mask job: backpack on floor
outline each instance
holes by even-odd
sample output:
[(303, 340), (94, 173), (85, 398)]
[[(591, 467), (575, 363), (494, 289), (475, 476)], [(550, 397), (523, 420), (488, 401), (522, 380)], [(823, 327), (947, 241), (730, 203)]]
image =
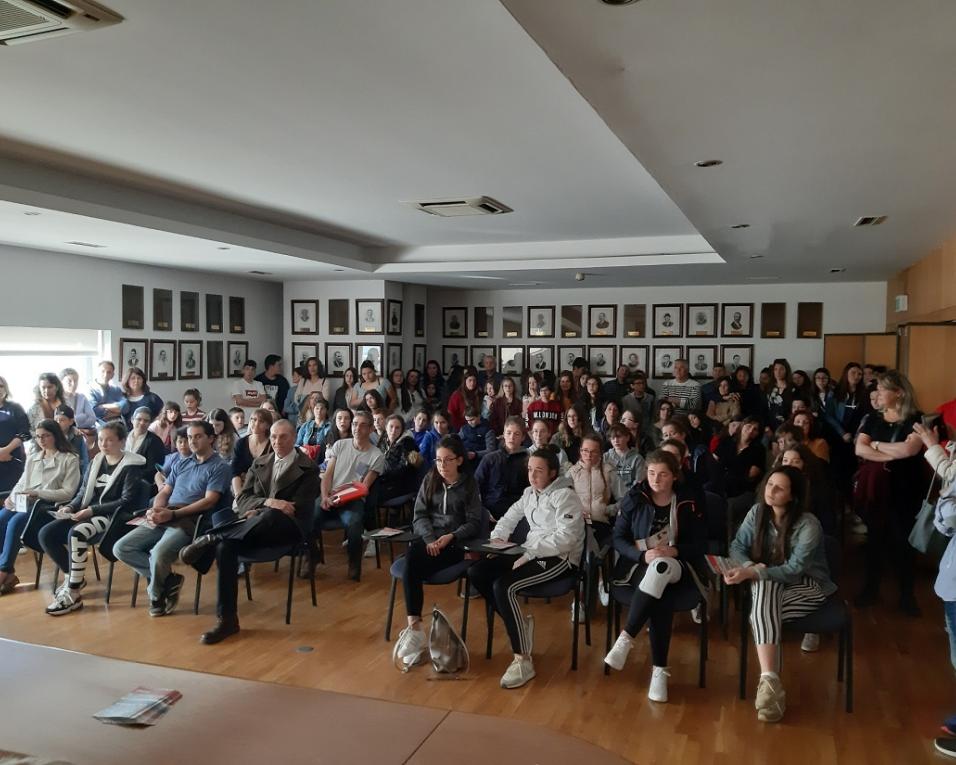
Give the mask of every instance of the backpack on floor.
[(428, 643), (430, 656), (433, 669), (439, 673), (458, 673), (467, 671), (470, 663), (468, 650), (464, 642), (451, 625), (444, 613), (435, 606), (432, 613), (432, 620)]

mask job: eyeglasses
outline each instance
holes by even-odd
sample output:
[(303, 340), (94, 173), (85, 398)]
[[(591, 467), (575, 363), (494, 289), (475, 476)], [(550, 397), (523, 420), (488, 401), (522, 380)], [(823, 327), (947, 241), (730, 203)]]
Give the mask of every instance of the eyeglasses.
[(449, 465), (455, 463), (460, 457), (454, 457), (440, 458), (436, 457), (435, 462), (441, 465)]

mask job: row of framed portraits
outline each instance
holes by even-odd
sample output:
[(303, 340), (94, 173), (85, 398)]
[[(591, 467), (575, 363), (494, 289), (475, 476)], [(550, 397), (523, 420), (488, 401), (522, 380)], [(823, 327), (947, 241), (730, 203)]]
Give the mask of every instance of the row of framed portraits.
[(661, 345), (540, 345), (488, 345), (456, 346), (446, 345), (442, 347), (442, 367), (445, 373), (456, 364), (470, 364), (481, 370), (486, 356), (492, 355), (496, 358), (498, 370), (505, 374), (520, 375), (525, 368), (533, 372), (571, 370), (575, 358), (582, 357), (588, 360), (592, 374), (613, 378), (619, 365), (627, 366), (630, 374), (641, 370), (651, 378), (666, 379), (674, 376), (674, 363), (680, 358), (688, 358), (691, 376), (701, 379), (710, 378), (715, 363), (722, 362), (731, 375), (740, 366), (752, 367), (753, 345)]
[[(143, 286), (123, 284), (122, 289), (122, 329), (145, 330), (144, 303), (144, 290)], [(153, 288), (152, 293), (153, 321), (152, 331), (173, 332), (174, 294), (172, 289)], [(200, 332), (200, 292), (180, 291), (179, 330), (183, 332)], [(205, 331), (209, 333), (222, 333), (224, 329), (224, 305), (223, 296), (219, 294), (205, 294)], [(245, 334), (245, 297), (228, 296), (228, 333)]]
[[(754, 303), (691, 303), (687, 304), (655, 304), (651, 306), (651, 333), (654, 338), (681, 338), (752, 337), (754, 329)], [(583, 307), (579, 305), (561, 307), (560, 338), (585, 337), (594, 338), (618, 336), (618, 306), (614, 304), (588, 306), (585, 325)], [(558, 331), (557, 306), (502, 307), (502, 335), (505, 339), (522, 337), (527, 326), (527, 338), (556, 338)], [(444, 339), (469, 338), (469, 309), (465, 307), (444, 307), (442, 335)], [(647, 337), (647, 305), (633, 304), (623, 306), (622, 337)], [(496, 309), (489, 307), (474, 307), (474, 338), (490, 337)]]
[[(359, 368), (364, 361), (372, 361), (377, 374), (384, 377), (394, 369), (405, 369), (404, 362), (403, 347), (401, 343), (348, 343), (326, 342), (324, 349), (324, 367), (328, 377), (342, 377), (349, 367)], [(317, 342), (293, 342), (291, 348), (292, 366), (305, 366), (307, 360), (313, 357), (322, 361), (321, 344)], [(423, 370), (426, 362), (426, 346), (422, 344), (414, 344), (410, 368)]]
[(178, 380), (214, 379), (227, 377), (241, 377), (243, 366), (248, 357), (249, 343), (245, 341), (144, 339), (140, 338), (120, 338), (119, 374), (121, 379), (130, 367), (140, 368), (151, 382)]
[[(403, 301), (390, 299), (354, 299), (355, 330), (350, 333), (350, 299), (329, 299), (328, 304), (328, 335), (380, 335), (403, 336)], [(290, 301), (291, 335), (320, 335), (321, 329), (319, 315), (320, 301), (309, 299), (294, 299)], [(425, 336), (425, 304), (414, 304), (414, 335), (421, 338)]]

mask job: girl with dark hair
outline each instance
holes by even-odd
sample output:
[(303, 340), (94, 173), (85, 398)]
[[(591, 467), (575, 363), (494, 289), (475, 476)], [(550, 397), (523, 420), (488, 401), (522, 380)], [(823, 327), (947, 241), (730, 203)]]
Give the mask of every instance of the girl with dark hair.
[(214, 430), (213, 449), (220, 457), (230, 463), (234, 457), (235, 445), (238, 438), (234, 425), (225, 409), (217, 408), (210, 411), (206, 419), (212, 425)]
[(324, 452), (327, 454), (332, 444), (339, 440), (352, 438), (352, 423), (354, 415), (351, 409), (347, 408), (343, 408), (335, 411), (332, 420), (332, 425), (328, 431), (324, 441)]
[(766, 451), (760, 439), (762, 429), (760, 421), (752, 416), (742, 421), (732, 436), (725, 437), (720, 440), (714, 454), (725, 474), (726, 491), (728, 499), (745, 496), (745, 505), (749, 506), (753, 500), (753, 494), (763, 475), (767, 460)]
[(566, 413), (575, 403), (577, 396), (573, 374), (569, 371), (565, 370), (560, 373), (557, 380), (557, 389), (555, 392), (555, 399), (561, 404), (562, 408)]
[(739, 394), (741, 413), (742, 417), (753, 417), (762, 418), (762, 393), (753, 380), (750, 367), (742, 365), (734, 371), (734, 381), (733, 390)]
[(478, 378), (477, 371), (472, 367), (468, 367), (464, 371), (460, 387), (450, 395), (448, 406), (448, 413), (450, 417), (450, 429), (455, 432), (459, 431), (465, 424), (465, 411), (472, 408), (477, 412), (481, 412), (482, 394), (478, 387)]
[(62, 383), (56, 374), (47, 372), (39, 375), (38, 383), (34, 390), (34, 403), (30, 408), (27, 413), (31, 429), (35, 429), (39, 422), (45, 419), (54, 419), (55, 409), (63, 403), (64, 393)]
[(657, 404), (655, 416), (655, 420), (652, 425), (651, 436), (656, 449), (664, 441), (663, 429), (664, 424), (672, 419), (675, 409), (673, 404), (669, 401), (662, 399)]
[(778, 675), (780, 643), (783, 623), (804, 616), (818, 609), (837, 588), (831, 580), (827, 563), (822, 530), (816, 517), (805, 511), (805, 481), (800, 472), (792, 467), (780, 467), (771, 472), (761, 493), (760, 499), (749, 512), (731, 544), (730, 557), (738, 565), (723, 576), (728, 585), (751, 582), (752, 602), (750, 622), (761, 670), (756, 699), (757, 719), (766, 722), (779, 722), (785, 711), (786, 695)]
[(412, 368), (405, 373), (403, 382), (397, 389), (395, 414), (399, 414), (406, 426), (410, 424), (416, 413), (424, 404), (424, 396), (420, 387), (421, 376), (419, 370)]
[(145, 406), (150, 412), (152, 421), (163, 411), (164, 401), (156, 394), (150, 391), (144, 371), (137, 367), (129, 367), (122, 378), (121, 387), (125, 397), (120, 404), (120, 413), (123, 418), (128, 429), (132, 429), (132, 420), (134, 412)]
[(427, 360), (424, 372), (421, 379), (421, 387), (422, 391), (426, 390), (428, 384), (434, 384), (435, 388), (435, 395), (436, 399), (440, 399), (443, 393), (445, 379), (442, 373), (441, 366), (436, 360)]
[(846, 364), (824, 414), (824, 420), (833, 436), (832, 449), (834, 469), (841, 489), (846, 496), (850, 494), (852, 478), (857, 466), (853, 440), (865, 414), (869, 411), (869, 401), (866, 389), (862, 382), (863, 378), (863, 368), (857, 361)]
[(381, 395), (377, 390), (369, 390), (364, 393), (362, 403), (356, 408), (366, 410), (374, 416), (380, 413), (384, 415), (386, 413), (385, 406), (385, 401)]
[(470, 568), (470, 579), (488, 603), (492, 604), (504, 621), (514, 655), (513, 661), (499, 682), (503, 688), (518, 688), (536, 676), (532, 661), (533, 637), (533, 617), (522, 615), (518, 600), (522, 589), (565, 576), (580, 563), (585, 537), (585, 524), (582, 517), (582, 506), (568, 478), (559, 476), (558, 453), (550, 447), (544, 447), (528, 457), (527, 466), (529, 485), (521, 496), (497, 522), (490, 538), (490, 545), (506, 543), (521, 521), (525, 520), (530, 527), (522, 547), (524, 551), (519, 557), (504, 555), (482, 558)]
[(515, 381), (511, 376), (504, 376), (501, 381), (500, 394), (492, 404), (489, 417), (489, 424), (495, 434), (500, 438), (503, 433), (505, 421), (512, 416), (522, 416), (523, 412), (522, 400), (518, 397)]
[(717, 398), (708, 400), (706, 416), (720, 427), (725, 427), (731, 420), (741, 416), (740, 394), (734, 390), (732, 380), (728, 375), (717, 380), (716, 385)]
[(381, 398), (387, 411), (391, 411), (395, 403), (395, 392), (389, 382), (378, 375), (373, 361), (367, 360), (362, 362), (359, 369), (359, 379), (353, 387), (349, 404), (352, 409), (358, 409), (365, 401), (365, 394), (370, 391), (376, 391)]
[(79, 466), (81, 475), (85, 474), (89, 461), (89, 452), (85, 438), (76, 426), (74, 409), (63, 403), (55, 411), (54, 420), (60, 427), (79, 459)]
[(72, 499), (80, 482), (79, 459), (59, 425), (52, 419), (43, 419), (37, 425), (33, 432), (35, 448), (26, 458), (24, 471), (0, 509), (0, 595), (12, 592), (19, 582), (15, 574), (15, 565), (20, 546), (20, 541), (30, 513), (16, 511), (19, 502), (33, 503), (36, 499), (54, 503), (63, 503)]
[[(417, 487), (418, 468), (422, 466), (423, 460), (414, 437), (406, 430), (403, 418), (395, 413), (386, 417), (384, 431), (377, 445), (384, 454), (385, 464), (377, 480), (380, 485), (379, 503), (404, 495), (414, 493)], [(390, 524), (395, 519), (389, 519)]]
[(791, 369), (788, 361), (784, 358), (779, 358), (774, 360), (772, 367), (772, 378), (766, 392), (767, 427), (770, 434), (778, 427), (785, 422), (791, 413), (792, 403), (796, 393), (793, 387)]
[(272, 451), (270, 436), (270, 430), (274, 420), (273, 414), (268, 410), (260, 408), (255, 410), (250, 417), (248, 434), (237, 441), (231, 466), (232, 474), (232, 487), (233, 497), (238, 497), (242, 491), (245, 476), (255, 459)]
[(414, 508), (413, 529), (421, 538), (410, 545), (406, 554), (402, 581), (404, 590), (408, 624), (398, 637), (393, 652), (393, 658), (407, 667), (424, 662), (428, 657), (428, 641), (421, 618), (424, 596), (423, 583), (434, 573), (464, 561), (463, 541), (477, 537), (481, 532), (482, 509), (477, 485), (472, 473), (463, 470), (465, 450), (458, 436), (450, 435), (442, 438), (438, 444), (435, 461), (419, 489)]
[(500, 395), (500, 387), (498, 381), (492, 378), (487, 380), (484, 385), (484, 395), (482, 398), (482, 402), (480, 414), (481, 418), (487, 422), (490, 418), (492, 408)]
[(181, 408), (176, 401), (166, 401), (162, 412), (149, 426), (149, 431), (155, 434), (163, 444), (167, 453), (173, 450), (176, 431), (184, 424)]
[(328, 403), (322, 399), (318, 399), (313, 406), (312, 417), (297, 430), (295, 446), (312, 458), (318, 464), (324, 460), (325, 441), (332, 426), (328, 414)]
[(813, 414), (819, 422), (824, 423), (825, 414), (834, 395), (834, 391), (829, 370), (823, 367), (819, 367), (813, 372), (811, 410)]
[(331, 410), (336, 411), (349, 408), (349, 402), (351, 401), (353, 392), (352, 389), (358, 380), (358, 370), (354, 367), (348, 367), (344, 371), (341, 385), (336, 391), (332, 401)]
[(809, 375), (803, 370), (796, 370), (792, 373), (791, 380), (795, 393), (795, 397), (811, 401), (814, 396), (814, 387), (813, 382)]
[(557, 431), (551, 439), (551, 444), (563, 450), (572, 465), (578, 462), (582, 440), (586, 435), (593, 432), (586, 424), (586, 416), (581, 408), (576, 405), (568, 409), (565, 414), (564, 421), (559, 423)]
[(604, 413), (604, 403), (600, 378), (596, 376), (588, 376), (578, 400), (579, 406), (586, 412), (589, 426), (592, 429), (597, 430), (598, 424)]
[(419, 443), (419, 451), (423, 458), (425, 466), (430, 468), (433, 465), (436, 458), (437, 448), (442, 439), (450, 433), (450, 417), (448, 413), (442, 410), (436, 410), (431, 417), (432, 428), (424, 435)]
[(297, 386), (295, 399), (300, 408), (305, 399), (312, 393), (319, 393), (327, 402), (331, 397), (331, 389), (330, 380), (326, 377), (324, 368), (319, 360), (315, 356), (306, 358), (304, 366), (305, 373)]
[(702, 510), (679, 483), (680, 467), (677, 458), (669, 452), (657, 448), (646, 459), (647, 479), (633, 487), (617, 505), (618, 514), (613, 531), (613, 546), (618, 555), (613, 584), (633, 587), (624, 628), (604, 660), (611, 669), (621, 670), (639, 632), (649, 621), (649, 635), (653, 668), (647, 697), (652, 701), (664, 704), (668, 699), (667, 680), (669, 676), (668, 657), (675, 600), (682, 594), (700, 587), (694, 566), (700, 564), (706, 551), (707, 529)]
[(183, 395), (182, 422), (184, 426), (190, 423), (205, 420), (207, 414), (200, 408), (202, 401), (202, 397), (200, 391), (195, 388), (188, 388)]

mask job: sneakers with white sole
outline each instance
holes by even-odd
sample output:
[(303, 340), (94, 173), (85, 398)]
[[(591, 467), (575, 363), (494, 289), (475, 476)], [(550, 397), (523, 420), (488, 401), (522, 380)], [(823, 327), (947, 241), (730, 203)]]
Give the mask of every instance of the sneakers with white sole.
[(626, 631), (622, 631), (609, 652), (603, 662), (613, 669), (620, 671), (624, 666), (628, 655), (634, 645), (634, 639)]
[(521, 687), (535, 677), (535, 672), (531, 658), (520, 657), (522, 658), (515, 658), (501, 678), (500, 682), (501, 688), (512, 689)]
[(669, 668), (654, 666), (648, 691), (648, 699), (658, 703), (666, 703), (668, 700), (668, 679), (670, 676)]
[(779, 677), (771, 675), (762, 674), (759, 679), (755, 703), (758, 721), (767, 722), (776, 722), (783, 718), (786, 707), (786, 695)]
[(693, 608), (691, 612), (691, 616), (694, 623), (699, 625), (702, 621), (703, 605), (699, 604)]
[(374, 540), (370, 540), (367, 545), (362, 557), (369, 558), (374, 558), (376, 555), (376, 543)]
[(609, 592), (606, 584), (604, 581), (600, 581), (598, 588), (598, 597), (600, 602), (602, 606), (606, 608), (609, 606), (610, 598)]
[(46, 609), (46, 613), (52, 616), (57, 616), (66, 614), (83, 608), (83, 601), (78, 589), (71, 589), (67, 586), (58, 590), (53, 600)]
[(426, 659), (428, 643), (424, 630), (407, 627), (402, 630), (397, 639), (393, 651), (393, 662), (407, 672), (413, 666), (423, 663)]
[(820, 638), (819, 634), (813, 633), (805, 633), (800, 647), (802, 651), (807, 653), (816, 652), (819, 650), (820, 642)]

